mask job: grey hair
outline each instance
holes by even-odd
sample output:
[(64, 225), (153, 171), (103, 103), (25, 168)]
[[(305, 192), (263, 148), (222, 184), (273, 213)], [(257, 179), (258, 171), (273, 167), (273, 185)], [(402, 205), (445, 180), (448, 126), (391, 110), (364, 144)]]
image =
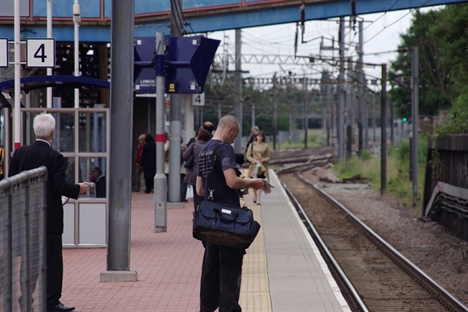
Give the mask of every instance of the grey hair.
[(56, 124), (54, 117), (50, 114), (46, 113), (40, 113), (42, 114), (35, 116), (33, 124), (34, 132), (37, 138), (47, 139), (55, 128), (55, 124)]

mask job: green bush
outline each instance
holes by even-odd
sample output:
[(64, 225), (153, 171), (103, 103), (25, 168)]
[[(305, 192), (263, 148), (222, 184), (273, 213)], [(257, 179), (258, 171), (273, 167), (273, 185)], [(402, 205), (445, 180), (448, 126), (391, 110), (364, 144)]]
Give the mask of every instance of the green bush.
[(364, 150), (362, 151), (361, 151), (359, 155), (359, 159), (363, 161), (366, 161), (371, 159), (372, 155), (368, 150)]
[[(413, 200), (412, 181), (409, 180), (409, 175), (410, 161), (411, 157), (410, 152), (411, 151), (409, 141), (404, 141), (397, 146), (389, 149), (387, 160), (387, 183), (386, 192), (394, 195), (400, 205), (407, 208), (413, 204)], [(341, 178), (348, 178), (359, 174), (368, 179), (374, 190), (381, 191), (381, 160), (380, 156), (371, 154), (367, 151), (362, 153), (359, 158), (355, 157), (345, 162), (340, 162), (335, 165), (335, 169)], [(426, 137), (421, 137), (418, 141), (418, 200), (415, 207), (420, 207), (420, 194), (422, 194), (424, 185), (425, 169), (427, 158), (427, 143), (428, 141)]]
[(468, 133), (468, 112), (467, 108), (468, 98), (468, 94), (464, 93), (459, 97), (456, 100), (451, 110), (450, 110), (444, 123), (436, 129), (437, 136), (443, 136), (451, 134)]

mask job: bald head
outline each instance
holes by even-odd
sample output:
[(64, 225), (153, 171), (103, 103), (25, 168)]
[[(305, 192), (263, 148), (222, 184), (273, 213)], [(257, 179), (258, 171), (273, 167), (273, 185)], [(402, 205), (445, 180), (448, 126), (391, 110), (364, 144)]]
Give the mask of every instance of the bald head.
[(219, 121), (218, 127), (224, 128), (233, 127), (231, 128), (236, 128), (236, 126), (238, 131), (239, 127), (239, 124), (237, 120), (234, 116), (230, 115), (225, 115), (227, 116), (222, 117)]
[(225, 115), (227, 116), (222, 117), (219, 121), (217, 129), (213, 138), (218, 139), (224, 142), (229, 144), (233, 143), (239, 132), (240, 127), (238, 122), (236, 118), (234, 116), (230, 115)]

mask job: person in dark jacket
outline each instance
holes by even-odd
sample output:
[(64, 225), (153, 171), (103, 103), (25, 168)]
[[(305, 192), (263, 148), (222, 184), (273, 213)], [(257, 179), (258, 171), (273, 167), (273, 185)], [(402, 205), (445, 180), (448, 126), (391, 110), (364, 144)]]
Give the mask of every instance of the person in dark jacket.
[(141, 163), (141, 159), (146, 136), (145, 134), (141, 134), (138, 138), (139, 142), (135, 159), (136, 165), (136, 171), (133, 184), (134, 186), (132, 191), (135, 192), (140, 192), (140, 182), (141, 176), (143, 173), (143, 168)]
[(105, 198), (106, 196), (106, 177), (104, 176), (100, 167), (92, 167), (94, 168), (90, 169), (89, 175), (89, 179), (90, 181), (95, 183), (95, 194), (96, 198)]
[(154, 189), (154, 177), (156, 173), (156, 143), (154, 137), (151, 133), (147, 133), (145, 137), (145, 145), (144, 143), (141, 159), (141, 164), (142, 164), (145, 181), (145, 187), (146, 185), (145, 193), (151, 193)]
[[(193, 166), (189, 169), (186, 180), (193, 188), (195, 190), (196, 185), (198, 162), (198, 157), (201, 150), (206, 144), (210, 139), (211, 136), (209, 132), (202, 127), (197, 133), (196, 139), (194, 143), (190, 145), (183, 155), (183, 160), (186, 161), (193, 155)], [(199, 196), (194, 190), (194, 209), (196, 209), (198, 205), (204, 197)]]
[[(36, 137), (36, 142), (28, 146), (22, 146), (15, 151), (11, 160), (9, 171), (9, 177), (13, 176), (23, 171), (37, 168), (41, 166), (45, 166), (48, 172), (48, 176), (46, 190), (46, 202), (47, 206), (46, 219), (46, 253), (47, 275), (46, 279), (47, 311), (70, 311), (76, 309), (72, 306), (65, 306), (60, 301), (62, 291), (63, 277), (62, 238), (64, 223), (63, 219), (64, 213), (62, 203), (62, 196), (77, 199), (79, 195), (86, 192), (87, 187), (84, 183), (72, 184), (67, 182), (66, 177), (66, 173), (68, 166), (68, 161), (64, 158), (62, 154), (52, 148), (51, 142), (54, 135), (55, 123), (54, 117), (50, 114), (39, 114), (34, 119), (33, 126)], [(31, 294), (34, 290), (38, 276), (34, 273), (30, 282), (31, 288)], [(24, 306), (25, 298), (20, 298), (19, 301), (22, 309), (29, 309)]]

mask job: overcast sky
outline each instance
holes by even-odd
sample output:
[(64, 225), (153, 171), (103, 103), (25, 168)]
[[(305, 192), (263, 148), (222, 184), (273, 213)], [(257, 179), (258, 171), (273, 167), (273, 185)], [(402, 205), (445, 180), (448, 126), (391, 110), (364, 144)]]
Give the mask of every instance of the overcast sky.
[[(360, 16), (364, 21), (364, 62), (381, 64), (396, 59), (395, 53), (386, 53), (372, 56), (370, 53), (395, 50), (401, 42), (400, 35), (406, 33), (412, 18), (411, 10), (404, 10), (385, 13), (380, 13)], [(279, 55), (294, 55), (294, 45), (296, 29), (296, 24), (286, 24), (280, 25), (243, 29), (241, 33), (242, 39), (242, 54)], [(331, 38), (337, 40), (339, 27), (338, 19), (323, 21), (310, 21), (306, 23), (304, 39), (311, 42), (303, 44), (299, 43), (297, 55), (306, 56), (313, 55), (332, 56), (332, 51), (319, 51), (320, 39), (316, 40), (311, 39), (323, 36), (325, 45), (331, 45)], [(306, 69), (300, 66), (289, 65), (275, 66), (247, 64), (243, 63), (242, 70), (251, 72), (243, 76), (271, 78), (275, 72), (279, 75), (284, 75), (288, 70), (302, 76), (307, 70), (309, 75), (320, 77), (320, 72), (326, 67), (317, 64)], [(222, 40), (217, 52), (222, 55), (226, 50), (231, 54), (235, 54), (235, 38), (234, 31), (210, 33), (209, 38)], [(356, 31), (346, 27), (346, 42), (357, 44), (359, 39), (358, 27), (356, 24)], [(364, 68), (369, 79), (380, 78), (380, 67), (376, 68)], [(357, 59), (357, 53), (354, 47), (346, 51), (346, 56), (351, 56)], [(334, 51), (334, 56), (338, 56), (338, 51)], [(338, 47), (336, 41), (334, 47)]]

